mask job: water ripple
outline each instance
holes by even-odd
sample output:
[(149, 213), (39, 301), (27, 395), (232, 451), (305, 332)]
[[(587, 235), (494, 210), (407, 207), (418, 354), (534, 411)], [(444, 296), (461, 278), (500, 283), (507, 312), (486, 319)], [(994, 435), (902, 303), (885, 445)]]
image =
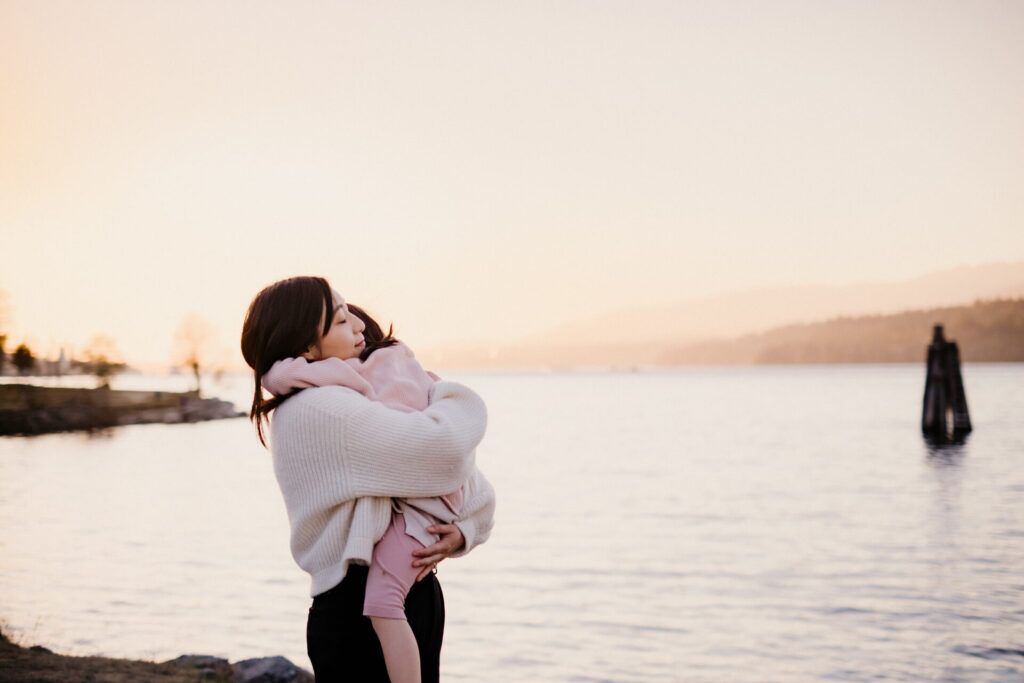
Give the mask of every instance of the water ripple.
[[(918, 431), (921, 371), (916, 366), (737, 369), (663, 373), (470, 376), (460, 378), (488, 398), (489, 432), (476, 457), (498, 492), (497, 523), (488, 544), (441, 567), (447, 615), (443, 665), (446, 680), (498, 683), (674, 683), (926, 680), (984, 683), (1024, 680), (1024, 584), (1019, 575), (1023, 554), (1024, 432), (1024, 365), (964, 368), (976, 433), (956, 451), (929, 452)], [(0, 614), (12, 634), (59, 651), (162, 659), (200, 650), (236, 659), (280, 653), (308, 668), (304, 642), (309, 579), (295, 567), (288, 548), (289, 526), (269, 461), (244, 420), (194, 426), (148, 426), (114, 431), (105, 439), (49, 438), (0, 440)]]

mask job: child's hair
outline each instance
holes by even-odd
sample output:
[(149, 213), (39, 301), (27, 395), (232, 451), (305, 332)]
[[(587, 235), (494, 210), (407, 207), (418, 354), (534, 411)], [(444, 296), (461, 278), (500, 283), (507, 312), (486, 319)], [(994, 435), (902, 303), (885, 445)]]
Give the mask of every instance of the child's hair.
[(365, 325), (363, 335), (366, 342), (366, 346), (359, 356), (360, 361), (365, 361), (375, 350), (396, 344), (400, 341), (393, 336), (393, 323), (390, 324), (387, 336), (383, 333), (379, 324), (361, 307), (349, 302), (347, 305), (349, 310), (363, 321)]

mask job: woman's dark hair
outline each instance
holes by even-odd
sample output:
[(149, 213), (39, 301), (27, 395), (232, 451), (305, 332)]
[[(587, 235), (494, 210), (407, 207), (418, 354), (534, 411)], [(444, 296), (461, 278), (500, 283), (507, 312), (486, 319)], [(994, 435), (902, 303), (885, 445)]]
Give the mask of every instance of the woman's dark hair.
[(288, 358), (297, 357), (316, 344), (329, 329), (333, 300), (331, 287), (324, 278), (304, 276), (278, 281), (259, 292), (250, 304), (243, 325), (241, 339), (241, 350), (246, 363), (253, 369), (255, 383), (252, 406), (249, 417), (255, 424), (260, 443), (266, 446), (263, 427), (269, 413), (284, 401), (286, 397), (275, 397), (268, 400), (264, 399), (261, 384), (262, 377), (276, 361)]
[[(278, 281), (259, 292), (251, 303), (245, 317), (241, 337), (241, 351), (246, 362), (254, 372), (254, 393), (249, 418), (254, 422), (259, 440), (266, 447), (264, 427), (270, 413), (294, 393), (265, 399), (261, 383), (263, 375), (279, 360), (298, 357), (318, 342), (329, 331), (334, 303), (330, 284), (322, 277), (301, 276)], [(365, 322), (364, 336), (367, 345), (359, 357), (363, 361), (375, 350), (399, 342), (392, 336), (393, 325), (385, 336), (378, 323), (362, 309), (349, 303), (348, 308)]]
[(393, 345), (400, 341), (393, 336), (393, 324), (390, 324), (387, 335), (383, 334), (381, 327), (364, 309), (348, 301), (347, 306), (349, 310), (363, 321), (365, 325), (363, 335), (366, 342), (366, 346), (359, 356), (361, 361), (365, 361), (372, 353), (378, 349)]

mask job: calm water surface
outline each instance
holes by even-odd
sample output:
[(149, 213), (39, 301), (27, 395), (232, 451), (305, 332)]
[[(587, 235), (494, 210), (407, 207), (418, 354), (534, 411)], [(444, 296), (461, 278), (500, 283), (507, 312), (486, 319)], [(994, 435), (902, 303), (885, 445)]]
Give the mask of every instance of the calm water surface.
[[(927, 449), (918, 432), (924, 377), (919, 365), (738, 368), (629, 373), (447, 375), (474, 387), (488, 402), (491, 423), (477, 460), (498, 490), (497, 524), (490, 541), (469, 555), (440, 565), (448, 612), (442, 673), (450, 681), (1024, 681), (1024, 365), (965, 365), (965, 382), (975, 430), (965, 446), (938, 451)], [(245, 420), (191, 425), (126, 427), (98, 437), (71, 435), (0, 439), (0, 619), (16, 640), (68, 653), (166, 659), (185, 653), (208, 653), (232, 659), (281, 654), (308, 668), (304, 637), (309, 581), (289, 556), (287, 516), (268, 459)], [(229, 378), (212, 391), (243, 404), (249, 390), (243, 378)], [(187, 383), (185, 379), (134, 378), (130, 385)]]

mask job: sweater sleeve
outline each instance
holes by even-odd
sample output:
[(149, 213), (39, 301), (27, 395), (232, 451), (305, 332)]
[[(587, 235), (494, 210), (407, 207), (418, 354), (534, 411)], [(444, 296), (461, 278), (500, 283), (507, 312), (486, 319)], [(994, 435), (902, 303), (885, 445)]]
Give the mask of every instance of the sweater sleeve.
[(475, 466), (474, 471), (465, 484), (465, 501), (460, 514), (460, 519), (454, 522), (463, 534), (465, 541), (464, 546), (457, 551), (453, 552), (449, 557), (459, 557), (466, 554), (475, 547), (485, 542), (489, 537), (494, 524), (494, 516), (496, 501), (494, 487)]
[(466, 386), (453, 382), (438, 382), (430, 388), (430, 405), (424, 411), (404, 412), (392, 409), (380, 403), (360, 397), (358, 407), (339, 415), (330, 415), (326, 407), (318, 406), (322, 419), (330, 420), (338, 437), (323, 444), (335, 452), (333, 456), (343, 469), (348, 494), (354, 497), (370, 496), (417, 497), (439, 496), (458, 488), (472, 473), (475, 462), (475, 449), (484, 436), (487, 422), (486, 406), (481, 398)]
[(262, 376), (262, 386), (276, 396), (285, 395), (296, 389), (335, 385), (351, 387), (371, 399), (376, 399), (372, 386), (357, 370), (359, 363), (332, 357), (310, 363), (303, 357), (280, 359)]

